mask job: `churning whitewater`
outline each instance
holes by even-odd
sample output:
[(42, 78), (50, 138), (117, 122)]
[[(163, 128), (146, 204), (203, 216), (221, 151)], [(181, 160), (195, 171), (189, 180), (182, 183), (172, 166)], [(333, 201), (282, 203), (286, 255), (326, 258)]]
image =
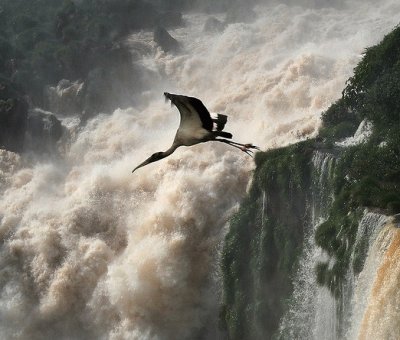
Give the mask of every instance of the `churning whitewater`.
[[(125, 43), (142, 56), (135, 66), (143, 68), (143, 76), (151, 89), (142, 94), (142, 101), (138, 107), (115, 111), (112, 115), (99, 114), (82, 129), (68, 121), (71, 143), (62, 147), (61, 156), (51, 160), (36, 160), (0, 150), (0, 263), (0, 334), (3, 339), (212, 339), (218, 338), (218, 302), (220, 291), (218, 275), (219, 247), (230, 217), (244, 195), (251, 176), (252, 160), (241, 152), (228, 146), (212, 143), (179, 149), (170, 157), (131, 174), (132, 167), (152, 153), (168, 149), (178, 126), (179, 114), (163, 102), (163, 91), (196, 96), (212, 111), (229, 115), (227, 127), (238, 142), (251, 141), (265, 149), (314, 136), (318, 128), (320, 113), (336, 100), (365, 48), (377, 42), (399, 22), (400, 4), (394, 0), (376, 2), (338, 1), (334, 7), (272, 4), (257, 7), (253, 22), (229, 24), (222, 33), (204, 33), (203, 28), (208, 16), (196, 13), (185, 15), (186, 26), (169, 32), (182, 44), (182, 52), (173, 55), (162, 52), (153, 42), (151, 33), (141, 32), (130, 36)], [(376, 313), (374, 308), (362, 322), (372, 327)], [(383, 288), (377, 287), (375, 295), (384, 294)]]

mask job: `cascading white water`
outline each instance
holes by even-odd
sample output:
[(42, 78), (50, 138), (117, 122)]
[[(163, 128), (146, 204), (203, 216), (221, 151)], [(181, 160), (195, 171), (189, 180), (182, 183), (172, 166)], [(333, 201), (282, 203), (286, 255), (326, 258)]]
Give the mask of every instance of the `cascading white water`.
[(154, 152), (168, 149), (179, 121), (177, 112), (162, 103), (163, 90), (193, 95), (201, 98), (211, 111), (226, 113), (230, 118), (226, 130), (232, 132), (237, 141), (258, 143), (262, 148), (289, 143), (316, 133), (319, 113), (337, 98), (364, 48), (379, 41), (400, 19), (400, 4), (393, 0), (385, 0), (378, 4), (358, 1), (340, 1), (340, 7), (316, 8), (270, 4), (257, 8), (257, 17), (250, 23), (229, 24), (222, 33), (204, 33), (202, 29), (207, 17), (197, 14), (185, 15), (186, 26), (171, 32), (182, 44), (183, 53), (175, 55), (165, 54), (153, 46), (147, 33), (138, 33), (128, 39), (127, 44), (145, 44), (147, 53), (139, 63), (147, 69), (152, 90), (144, 93), (142, 107), (116, 111), (110, 115), (98, 115), (79, 131), (60, 159), (43, 162), (33, 162), (1, 150), (0, 197), (0, 333), (3, 338), (33, 339), (189, 339), (216, 333), (218, 298), (215, 269), (218, 262), (218, 248), (229, 216), (244, 194), (252, 166), (250, 158), (223, 145), (206, 144), (180, 149), (170, 157), (131, 174), (132, 168)]
[[(349, 267), (344, 281), (341, 288), (341, 295), (338, 303), (340, 303), (339, 308), (335, 310), (337, 317), (340, 321), (340, 325), (338, 325), (338, 334), (340, 334), (340, 338), (351, 340), (359, 338), (355, 331), (359, 326), (361, 314), (366, 305), (366, 298), (369, 292), (372, 283), (374, 279), (373, 267), (371, 262), (368, 258), (371, 251), (373, 252), (375, 241), (388, 219), (388, 216), (374, 212), (365, 209), (359, 221), (357, 231), (356, 238), (351, 253)], [(354, 263), (356, 256), (356, 252), (358, 257), (362, 257), (364, 264), (362, 273), (356, 274), (354, 270)], [(376, 258), (374, 264), (376, 267), (380, 259)]]
[[(346, 336), (347, 339), (357, 339), (360, 332), (361, 322), (367, 306), (373, 283), (374, 282), (377, 270), (381, 263), (384, 250), (386, 247), (384, 242), (382, 242), (382, 237), (381, 232), (389, 217), (380, 214), (369, 212), (366, 210), (359, 224), (355, 244), (355, 248), (363, 237), (367, 237), (369, 245), (367, 254), (362, 254), (366, 257), (363, 270), (356, 276), (350, 268), (348, 277), (349, 285), (351, 292), (351, 300), (347, 304), (348, 330)], [(353, 252), (352, 258), (355, 256)]]
[[(333, 199), (333, 170), (335, 162), (335, 158), (332, 154), (316, 151), (313, 156), (314, 175), (311, 202), (311, 219), (309, 227), (306, 231), (304, 239), (303, 251), (299, 264), (299, 268), (294, 279), (294, 289), (290, 305), (280, 324), (280, 338), (285, 339), (322, 339), (333, 340), (346, 338), (350, 340), (357, 339), (361, 333), (360, 328), (365, 316), (371, 290), (387, 244), (382, 241), (387, 236), (381, 236), (377, 243), (375, 241), (389, 217), (365, 210), (360, 220), (350, 260), (350, 266), (342, 290), (342, 296), (337, 300), (327, 288), (319, 285), (316, 279), (315, 270), (318, 262), (334, 261), (320, 248), (316, 245), (314, 237), (316, 228), (325, 220), (329, 212), (329, 207)], [(364, 245), (365, 251), (357, 256), (367, 257), (363, 270), (359, 275), (355, 274), (352, 266), (356, 251), (360, 252)]]
[[(359, 283), (357, 287), (357, 292), (361, 298), (354, 303), (355, 311), (363, 313), (354, 313), (355, 322), (352, 325), (351, 331), (357, 331), (349, 334), (357, 334), (357, 339), (363, 340), (382, 339), (393, 340), (398, 339), (400, 331), (400, 315), (399, 308), (400, 294), (398, 289), (400, 280), (400, 265), (398, 260), (400, 253), (400, 230), (391, 220), (381, 230), (377, 238), (370, 248), (365, 266), (359, 277)], [(367, 288), (362, 295), (361, 290)], [(359, 308), (361, 303), (365, 308)]]
[(280, 337), (283, 339), (321, 339), (332, 340), (336, 339), (336, 302), (326, 287), (320, 287), (317, 282), (315, 272), (315, 268), (318, 262), (327, 259), (327, 255), (316, 245), (314, 236), (316, 228), (326, 219), (332, 199), (332, 190), (331, 186), (335, 157), (331, 154), (319, 151), (315, 151), (312, 159), (314, 176), (313, 181), (312, 196), (310, 200), (311, 206), (311, 220), (308, 228), (306, 228), (304, 238), (303, 251), (299, 263), (299, 267), (294, 279), (294, 289), (290, 305), (288, 310), (282, 319), (280, 326)]

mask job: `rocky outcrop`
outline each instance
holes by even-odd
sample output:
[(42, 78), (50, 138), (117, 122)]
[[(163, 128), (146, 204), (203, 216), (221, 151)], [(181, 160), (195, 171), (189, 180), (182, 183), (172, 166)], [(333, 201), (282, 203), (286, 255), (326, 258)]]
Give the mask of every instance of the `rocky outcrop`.
[(56, 116), (48, 112), (43, 111), (39, 109), (29, 111), (26, 128), (25, 149), (41, 153), (51, 153), (57, 150), (57, 143), (63, 134), (64, 129), (60, 121), (56, 117)]
[(174, 52), (178, 51), (180, 46), (179, 45), (178, 41), (171, 36), (165, 28), (159, 26), (155, 29), (153, 38), (156, 43), (166, 52)]
[(57, 141), (61, 138), (64, 128), (54, 114), (37, 109), (29, 110), (27, 101), (13, 84), (5, 79), (0, 80), (0, 148), (19, 153), (23, 151), (32, 151), (40, 153), (47, 153), (56, 151)]
[(132, 56), (129, 51), (122, 46), (115, 46), (107, 55), (107, 61), (100, 67), (95, 68), (89, 72), (83, 88), (83, 119), (89, 118), (95, 114), (101, 112), (112, 112), (116, 107), (125, 108), (134, 105), (134, 95), (141, 86), (140, 70), (132, 64)]

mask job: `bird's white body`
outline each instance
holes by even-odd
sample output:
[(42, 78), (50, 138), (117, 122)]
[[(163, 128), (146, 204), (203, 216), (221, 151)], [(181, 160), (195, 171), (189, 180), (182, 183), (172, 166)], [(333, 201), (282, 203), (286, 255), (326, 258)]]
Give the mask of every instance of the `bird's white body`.
[(178, 129), (175, 138), (174, 143), (178, 143), (179, 145), (190, 146), (197, 144), (200, 142), (209, 140), (210, 133), (211, 132), (199, 126), (193, 125), (187, 125), (183, 127)]

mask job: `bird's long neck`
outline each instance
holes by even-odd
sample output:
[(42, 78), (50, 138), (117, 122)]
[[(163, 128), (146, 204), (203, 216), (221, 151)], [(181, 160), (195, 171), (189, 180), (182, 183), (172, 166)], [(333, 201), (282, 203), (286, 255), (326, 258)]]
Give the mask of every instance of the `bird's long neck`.
[(161, 153), (161, 155), (160, 159), (167, 157), (173, 153), (179, 146), (179, 145), (174, 143), (169, 149)]
[(132, 172), (133, 172), (142, 167), (153, 162), (159, 161), (160, 160), (172, 154), (179, 146), (178, 144), (174, 143), (169, 149), (163, 152), (159, 152), (155, 154), (154, 154), (142, 163), (137, 166)]

